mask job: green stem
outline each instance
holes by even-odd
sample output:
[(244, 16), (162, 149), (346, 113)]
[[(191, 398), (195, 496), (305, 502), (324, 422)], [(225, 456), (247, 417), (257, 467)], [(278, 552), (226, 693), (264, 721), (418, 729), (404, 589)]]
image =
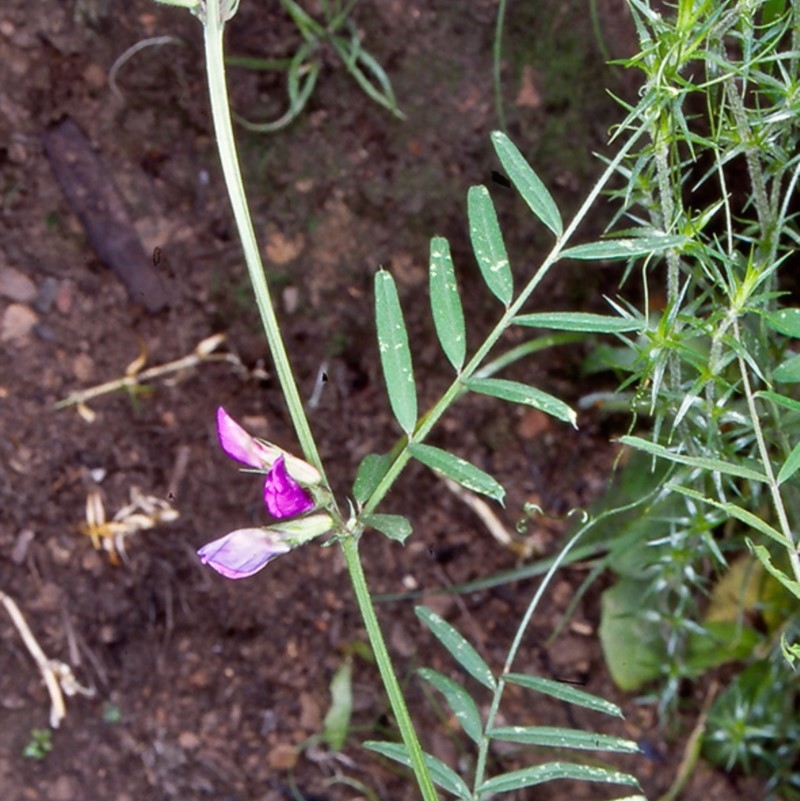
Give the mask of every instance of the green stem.
[[(748, 375), (748, 369), (744, 359), (740, 354), (738, 359), (742, 380), (743, 391), (745, 396), (761, 461), (767, 478), (767, 482), (779, 523), (780, 529), (788, 542), (792, 543), (792, 547), (787, 549), (789, 559), (795, 580), (800, 582), (800, 556), (797, 549), (794, 535), (791, 528), (781, 494), (779, 485), (774, 473), (769, 455), (767, 444), (761, 426), (760, 421)], [(734, 337), (741, 347), (741, 336), (737, 320), (733, 319)]]
[(324, 470), (295, 381), (275, 314), (249, 210), (239, 164), (230, 115), (230, 109), (226, 84), (223, 45), (224, 23), (220, 20), (220, 0), (207, 0), (204, 29), (207, 74), (212, 115), (223, 172), (235, 220), (262, 323), (284, 397), (305, 458), (318, 469), (324, 480)]
[[(224, 176), (262, 322), (284, 396), (305, 458), (319, 470), (326, 484), (323, 467), (294, 378), (274, 311), (249, 211), (237, 156), (230, 115), (224, 69), (223, 38), (224, 24), (220, 21), (219, 0), (207, 0), (204, 31), (209, 89), (213, 119)], [(437, 795), (424, 759), (424, 755), (411, 720), (376, 616), (358, 552), (358, 536), (352, 532), (342, 537), (341, 544), (359, 608), (385, 687), (423, 797), (427, 801), (437, 801)]]
[(361, 615), (373, 650), (381, 677), (422, 794), (424, 801), (437, 801), (437, 794), (432, 782), (416, 732), (412, 722), (383, 637), (363, 570), (358, 551), (358, 537), (349, 536), (342, 539), (341, 544)]

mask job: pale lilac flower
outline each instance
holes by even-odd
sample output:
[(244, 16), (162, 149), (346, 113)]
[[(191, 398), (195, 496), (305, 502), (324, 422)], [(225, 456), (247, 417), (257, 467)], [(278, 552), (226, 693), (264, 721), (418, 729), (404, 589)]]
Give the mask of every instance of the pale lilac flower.
[(252, 575), (267, 565), (272, 559), (291, 550), (291, 546), (286, 542), (282, 541), (276, 533), (265, 529), (251, 528), (233, 531), (221, 538), (207, 544), (198, 550), (198, 555), (202, 563), (208, 565), (227, 578), (238, 579)]
[(202, 547), (198, 552), (201, 562), (208, 565), (227, 578), (232, 579), (241, 579), (252, 575), (267, 565), (272, 559), (330, 531), (332, 520), (328, 513), (319, 513), (293, 520), (279, 523), (267, 528), (239, 529)]

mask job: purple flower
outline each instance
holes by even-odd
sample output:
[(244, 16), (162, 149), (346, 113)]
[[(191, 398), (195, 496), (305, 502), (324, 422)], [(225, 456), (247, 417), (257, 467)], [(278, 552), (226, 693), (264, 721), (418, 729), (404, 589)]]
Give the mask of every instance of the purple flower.
[(271, 443), (267, 443), (255, 438), (246, 431), (220, 406), (217, 411), (217, 427), (220, 444), (225, 453), (230, 457), (251, 467), (259, 469), (270, 469), (280, 456), (284, 456), (287, 472), (297, 481), (306, 486), (319, 484), (321, 480), (320, 474), (312, 465), (287, 453)]
[[(312, 511), (317, 503), (312, 494), (300, 485), (315, 486), (321, 482), (320, 474), (314, 467), (271, 444), (252, 437), (221, 407), (217, 410), (217, 426), (220, 445), (228, 456), (266, 474), (264, 481), (264, 502), (271, 515), (281, 521)], [(227, 578), (238, 579), (247, 577), (262, 569), (273, 559), (299, 545), (330, 530), (333, 521), (326, 512), (274, 524), (268, 528), (238, 529), (203, 546), (198, 552), (201, 562), (210, 566)]]
[(208, 565), (227, 578), (238, 579), (252, 575), (267, 565), (272, 559), (291, 550), (291, 546), (280, 539), (276, 532), (255, 528), (235, 530), (221, 538), (208, 543), (198, 550), (198, 555), (202, 563)]
[(264, 486), (264, 500), (268, 510), (273, 517), (280, 519), (294, 516), (310, 511), (315, 505), (313, 500), (287, 472), (284, 457), (280, 455), (267, 474)]

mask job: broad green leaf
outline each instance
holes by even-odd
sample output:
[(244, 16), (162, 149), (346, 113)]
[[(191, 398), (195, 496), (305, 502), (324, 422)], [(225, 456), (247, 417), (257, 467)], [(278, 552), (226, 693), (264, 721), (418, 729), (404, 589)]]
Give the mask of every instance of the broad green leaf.
[(623, 713), (619, 706), (613, 703), (566, 683), (531, 675), (511, 673), (504, 676), (506, 681), (572, 704), (612, 716), (623, 718)]
[(606, 664), (613, 680), (620, 689), (627, 691), (636, 690), (647, 682), (660, 676), (666, 655), (658, 622), (643, 617), (643, 601), (650, 587), (650, 581), (624, 578), (601, 595), (601, 620), (599, 634)]
[(441, 449), (431, 446), (412, 442), (409, 446), (409, 451), (412, 456), (430, 468), (443, 474), (470, 490), (486, 495), (498, 501), (502, 504), (505, 492), (502, 486), (490, 475), (461, 458)]
[[(763, 636), (754, 629), (743, 625), (738, 619), (734, 622), (704, 622), (701, 629), (692, 628), (688, 633), (687, 648), (684, 655), (686, 675), (700, 675), (723, 664), (747, 659), (758, 645), (763, 642)], [(743, 610), (736, 610), (738, 615)]]
[(440, 237), (433, 237), (430, 244), (429, 284), (430, 300), (437, 336), (446, 356), (456, 371), (460, 372), (466, 356), (466, 338), (464, 314), (457, 286), (454, 268), (447, 239)]
[(469, 642), (452, 626), (431, 610), (422, 606), (417, 606), (414, 610), (418, 617), (463, 668), (478, 681), (489, 689), (494, 690), (496, 686), (496, 682), (490, 668)]
[(773, 373), (773, 378), (776, 382), (789, 383), (795, 383), (800, 382), (800, 355), (795, 355), (776, 367)]
[(331, 705), (325, 717), (323, 724), (323, 736), (334, 751), (338, 752), (343, 748), (348, 732), (352, 709), (352, 661), (348, 658), (342, 664), (334, 675), (330, 685), (331, 695)]
[(723, 503), (707, 497), (693, 489), (672, 484), (667, 484), (668, 489), (693, 498), (725, 511), (729, 515), (771, 538), (787, 549), (795, 546), (778, 530), (771, 526), (759, 516), (731, 502)]
[(412, 532), (412, 527), (408, 519), (400, 515), (384, 514), (370, 514), (361, 517), (363, 523), (379, 531), (391, 539), (403, 543)]
[(770, 327), (779, 332), (794, 338), (800, 338), (800, 308), (784, 308), (764, 315), (765, 320)]
[(495, 150), (505, 171), (535, 216), (551, 230), (558, 239), (563, 232), (563, 226), (559, 211), (550, 193), (513, 142), (503, 132), (495, 131), (491, 136)]
[(628, 785), (638, 787), (638, 781), (631, 775), (610, 769), (572, 763), (554, 762), (514, 771), (489, 779), (478, 788), (480, 795), (503, 793), (560, 779), (567, 779)]
[(359, 464), (353, 488), (354, 497), (359, 504), (363, 504), (370, 497), (386, 474), (393, 461), (391, 454), (368, 454)]
[(754, 481), (766, 482), (767, 478), (763, 473), (751, 468), (717, 459), (712, 459), (704, 457), (693, 457), (671, 451), (663, 446), (635, 436), (623, 436), (618, 440), (622, 443), (673, 462), (690, 466), (713, 472), (717, 472)]
[(381, 362), (391, 406), (394, 414), (402, 429), (409, 435), (413, 430), (417, 419), (417, 397), (407, 332), (394, 280), (390, 274), (384, 270), (379, 270), (375, 276), (375, 293), (376, 321)]
[(510, 304), (513, 294), (513, 279), (508, 258), (491, 196), (485, 186), (472, 186), (468, 193), (468, 213), (472, 246), (483, 277), (490, 291), (506, 306)]
[(464, 383), (470, 390), (522, 405), (531, 406), (572, 425), (577, 428), (577, 414), (567, 404), (551, 395), (542, 391), (521, 383), (502, 379), (486, 378), (488, 379), (470, 379)]
[(508, 726), (491, 729), (487, 734), (494, 739), (537, 746), (630, 753), (638, 753), (641, 748), (633, 741), (614, 736), (561, 727), (529, 726)]
[(800, 467), (800, 442), (794, 446), (794, 447), (784, 463), (781, 467), (777, 477), (778, 484), (782, 484), (793, 476)]
[(639, 331), (646, 327), (646, 322), (637, 320), (590, 313), (566, 312), (546, 312), (520, 315), (512, 319), (511, 323), (529, 327), (591, 333), (617, 333)]
[(794, 412), (800, 412), (800, 402), (794, 399), (778, 393), (770, 391), (760, 391), (755, 394), (755, 396), (769, 400)]
[(446, 676), (436, 671), (422, 667), (418, 672), (420, 676), (443, 694), (465, 732), (476, 744), (480, 745), (483, 734), (483, 727), (479, 711), (474, 701), (464, 688)]
[(800, 599), (800, 583), (793, 579), (782, 570), (774, 565), (770, 554), (766, 547), (752, 543), (748, 538), (746, 541), (748, 545), (767, 571), (778, 581), (792, 593), (796, 598)]
[[(466, 799), (472, 798), (470, 791), (463, 779), (441, 760), (427, 753), (422, 754), (431, 776), (432, 781), (443, 789), (459, 798)], [(382, 741), (368, 741), (363, 744), (365, 748), (371, 750), (410, 768), (412, 764), (406, 745)]]
[(653, 253), (682, 246), (687, 242), (687, 237), (675, 235), (671, 236), (654, 236), (604, 240), (568, 248), (561, 252), (561, 258), (565, 259), (586, 260), (605, 260), (609, 261), (624, 260), (647, 256)]

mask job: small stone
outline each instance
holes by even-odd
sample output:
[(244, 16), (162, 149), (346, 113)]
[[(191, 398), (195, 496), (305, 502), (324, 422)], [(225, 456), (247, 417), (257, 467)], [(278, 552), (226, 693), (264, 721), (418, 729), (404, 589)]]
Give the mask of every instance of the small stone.
[(552, 418), (539, 410), (532, 408), (528, 408), (524, 410), (517, 426), (517, 433), (522, 439), (530, 440), (551, 429), (551, 422)]
[(20, 344), (27, 338), (38, 321), (38, 317), (34, 311), (24, 304), (12, 302), (4, 312), (0, 321), (0, 341), (7, 342), (16, 342)]
[(59, 287), (59, 283), (54, 277), (46, 277), (40, 286), (34, 301), (34, 308), (39, 312), (43, 314), (49, 312), (55, 302)]
[(91, 357), (85, 353), (79, 353), (73, 360), (72, 368), (75, 378), (82, 383), (88, 383), (91, 379), (94, 369), (94, 363)]
[(301, 710), (299, 725), (307, 731), (316, 732), (320, 730), (322, 726), (322, 717), (320, 705), (314, 697), (308, 692), (301, 692), (299, 698)]
[(68, 315), (71, 311), (74, 301), (74, 295), (73, 288), (70, 282), (64, 281), (58, 288), (55, 300), (56, 309), (63, 315)]
[(96, 90), (104, 88), (106, 84), (106, 70), (96, 63), (91, 63), (84, 69), (83, 78), (89, 87)]
[(267, 231), (266, 254), (269, 260), (277, 265), (284, 265), (292, 261), (298, 257), (305, 247), (305, 240), (302, 234), (298, 234), (295, 238), (289, 238), (274, 226), (269, 226)]
[(48, 789), (46, 797), (49, 801), (71, 801), (79, 795), (79, 789), (71, 777), (64, 775), (55, 780)]
[(297, 310), (299, 302), (299, 291), (297, 287), (293, 286), (286, 286), (282, 293), (282, 297), (284, 308), (287, 314), (292, 314)]
[(295, 766), (297, 759), (297, 750), (293, 745), (286, 743), (279, 743), (270, 750), (268, 761), (271, 768), (277, 770), (290, 770)]
[(178, 738), (178, 742), (181, 748), (185, 750), (194, 750), (200, 745), (200, 738), (195, 733), (188, 731), (184, 731), (179, 734)]
[(416, 642), (402, 622), (398, 620), (392, 626), (390, 630), (389, 640), (392, 650), (402, 658), (407, 659), (414, 655), (417, 650)]
[(21, 303), (29, 303), (33, 301), (37, 293), (36, 287), (29, 277), (20, 271), (10, 267), (6, 267), (0, 270), (0, 295), (14, 301)]

